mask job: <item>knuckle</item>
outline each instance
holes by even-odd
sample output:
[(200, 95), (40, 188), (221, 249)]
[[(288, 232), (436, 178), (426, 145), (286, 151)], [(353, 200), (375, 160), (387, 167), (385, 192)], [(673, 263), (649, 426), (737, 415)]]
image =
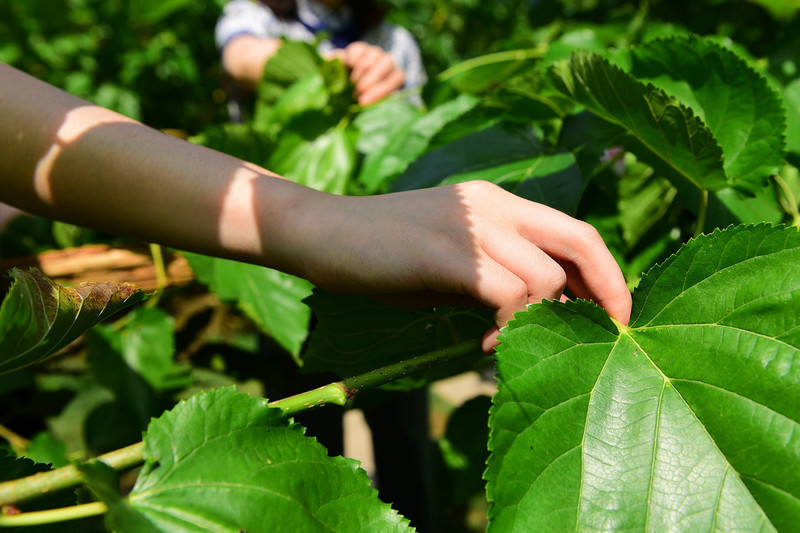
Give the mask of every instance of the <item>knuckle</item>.
[(567, 282), (567, 276), (565, 272), (557, 263), (553, 262), (544, 269), (541, 276), (539, 286), (542, 294), (537, 296), (544, 298), (554, 298), (561, 295)]
[(498, 186), (488, 181), (482, 180), (475, 180), (460, 184), (464, 193), (470, 196), (474, 196), (479, 198), (495, 194), (502, 189)]
[(575, 248), (580, 251), (590, 250), (598, 246), (604, 246), (604, 242), (600, 234), (595, 227), (588, 223), (582, 221), (576, 220), (577, 225), (575, 233)]

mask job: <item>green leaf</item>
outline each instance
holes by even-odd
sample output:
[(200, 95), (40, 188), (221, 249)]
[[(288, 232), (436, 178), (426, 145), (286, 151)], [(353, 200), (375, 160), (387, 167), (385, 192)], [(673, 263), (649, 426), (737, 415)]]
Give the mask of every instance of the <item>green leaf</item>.
[(497, 355), (499, 387), (491, 414), (490, 458), (486, 475), (491, 506), (491, 531), (793, 531), (800, 522), (800, 268), (800, 232), (767, 225), (729, 229), (696, 239), (644, 276), (635, 294), (630, 327), (618, 327), (601, 308), (588, 302), (542, 302), (517, 315), (503, 332)]
[(520, 71), (531, 68), (543, 55), (546, 47), (540, 48), (511, 50), (490, 54), (486, 54), (457, 64), (439, 75), (437, 81), (450, 83), (458, 92), (467, 93), (477, 93), (496, 88), (502, 85)]
[(185, 255), (198, 280), (211, 288), (222, 300), (231, 301), (265, 333), (272, 337), (296, 358), (308, 333), (310, 311), (302, 300), (310, 294), (312, 285), (307, 281), (272, 269), (239, 262), (186, 253)]
[(619, 181), (619, 213), (625, 214), (620, 219), (623, 237), (627, 245), (632, 247), (667, 213), (675, 195), (675, 189), (671, 186), (670, 182), (647, 167), (636, 173), (632, 173), (630, 168), (626, 173), (626, 178)]
[(270, 168), (290, 180), (315, 189), (334, 194), (345, 194), (351, 180), (356, 161), (354, 142), (343, 127), (334, 127), (311, 140), (301, 139), (286, 152), (272, 158)]
[(572, 153), (550, 154), (499, 165), (489, 168), (452, 175), (443, 181), (442, 184), (457, 183), (480, 179), (486, 180), (496, 184), (523, 198), (550, 206), (570, 214), (574, 214), (584, 188), (583, 176)]
[(254, 128), (251, 123), (224, 123), (220, 125), (213, 125), (206, 128), (199, 134), (188, 139), (192, 142), (259, 165), (266, 166), (269, 154), (273, 147), (268, 137), (265, 133)]
[(357, 143), (357, 149), (368, 157), (371, 153), (382, 151), (392, 139), (396, 135), (414, 121), (422, 115), (419, 108), (406, 99), (388, 98), (366, 107), (355, 117), (353, 123), (359, 131), (359, 135)]
[(311, 44), (299, 41), (288, 41), (283, 43), (276, 52), (271, 56), (265, 65), (263, 78), (258, 87), (258, 98), (256, 110), (256, 118), (258, 118), (259, 105), (272, 105), (286, 88), (295, 82), (315, 73), (319, 72), (322, 59)]
[(735, 185), (746, 190), (755, 191), (761, 188), (769, 175), (777, 172), (783, 163), (784, 137), (787, 119), (779, 94), (769, 86), (767, 80), (731, 49), (724, 47), (709, 39), (692, 36), (652, 41), (632, 49), (630, 73), (641, 81), (651, 83), (675, 97), (691, 109), (708, 127), (721, 147), (724, 155), (724, 169)]
[(147, 296), (135, 284), (120, 282), (98, 283), (87, 283), (74, 287), (63, 287), (33, 268), (26, 272), (15, 268), (10, 273), (13, 280), (11, 287), (0, 308), (0, 373), (12, 371), (37, 362), (67, 345), (97, 323), (120, 310), (145, 300)]
[(156, 24), (177, 11), (184, 10), (189, 6), (192, 0), (133, 0), (130, 4), (130, 16), (132, 20), (139, 24), (151, 25)]
[(87, 420), (87, 442), (95, 449), (108, 449), (125, 445), (139, 440), (151, 417), (158, 415), (164, 409), (156, 392), (187, 386), (191, 379), (185, 369), (181, 369), (174, 361), (174, 330), (172, 318), (163, 311), (155, 308), (142, 307), (132, 312), (121, 328), (102, 325), (89, 332), (87, 346), (87, 357), (96, 380), (114, 394), (114, 400), (101, 405), (94, 409)]
[(97, 332), (103, 335), (109, 343), (113, 343), (122, 359), (129, 367), (143, 378), (153, 390), (163, 390), (186, 384), (175, 380), (181, 372), (174, 360), (175, 351), (174, 320), (169, 314), (157, 308), (143, 307), (131, 312), (122, 329), (103, 327), (98, 328)]
[(774, 18), (785, 20), (790, 20), (800, 9), (800, 0), (749, 0), (750, 2), (765, 8)]
[(640, 149), (646, 153), (636, 153), (643, 160), (648, 154), (657, 159), (665, 166), (700, 190), (719, 190), (733, 185), (724, 172), (722, 151), (710, 130), (692, 110), (653, 85), (645, 85), (598, 55), (576, 52), (569, 61), (558, 65), (551, 71), (551, 78), (556, 88), (574, 101), (605, 120), (626, 130), (636, 146), (625, 146), (631, 150)]
[[(407, 522), (386, 504), (380, 502), (365, 473), (355, 460), (328, 456), (324, 447), (311, 438), (305, 436), (303, 427), (286, 420), (281, 409), (267, 407), (267, 400), (246, 396), (229, 388), (194, 396), (152, 422), (145, 436), (145, 464), (129, 498), (129, 504), (162, 532), (237, 531), (403, 531), (409, 529)], [(120, 532), (137, 531), (135, 526), (121, 519), (117, 524)]]
[(384, 143), (381, 150), (368, 154), (357, 180), (370, 191), (378, 190), (389, 180), (402, 172), (426, 150), (434, 136), (448, 124), (467, 113), (477, 105), (479, 101), (476, 97), (465, 94), (435, 108), (429, 112), (420, 116), (415, 120), (408, 121), (406, 126), (399, 129), (389, 142)]
[(111, 467), (100, 461), (92, 461), (78, 464), (77, 467), (86, 478), (87, 484), (93, 493), (108, 506), (108, 511), (105, 516), (105, 522), (110, 531), (135, 531), (143, 533), (158, 533), (158, 529), (142, 515), (133, 509), (120, 495), (119, 482), (116, 471)]
[(349, 377), (451, 345), (463, 339), (479, 337), (491, 324), (491, 315), (470, 308), (404, 309), (390, 306), (362, 296), (333, 294), (316, 289), (306, 301), (314, 313), (316, 325), (310, 337), (308, 348), (303, 354), (303, 371), (311, 372), (332, 371), (343, 377)]
[(796, 79), (784, 87), (783, 92), (784, 98), (788, 108), (787, 127), (787, 147), (790, 152), (794, 153), (796, 157), (800, 155), (800, 79)]
[(482, 395), (469, 400), (455, 410), (448, 419), (446, 432), (438, 442), (447, 471), (446, 483), (448, 504), (464, 504), (477, 495), (482, 495), (484, 489), (482, 475), (488, 455), (485, 444), (488, 438), (488, 415), (491, 404), (491, 398)]
[(540, 156), (543, 150), (533, 128), (528, 125), (520, 125), (509, 123), (500, 123), (486, 129), (470, 133), (459, 139), (429, 152), (415, 161), (390, 185), (393, 191), (409, 190), (436, 186), (453, 176), (485, 170), (495, 167), (529, 159), (534, 156)]

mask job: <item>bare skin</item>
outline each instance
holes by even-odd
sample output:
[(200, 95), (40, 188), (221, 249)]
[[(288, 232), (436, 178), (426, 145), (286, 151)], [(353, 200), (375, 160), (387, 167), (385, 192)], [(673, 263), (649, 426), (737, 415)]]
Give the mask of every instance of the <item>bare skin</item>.
[[(391, 55), (379, 47), (361, 41), (352, 43), (343, 49), (335, 49), (330, 58), (339, 58), (349, 70), (351, 79), (356, 86), (355, 95), (360, 105), (368, 105), (377, 101), (403, 87), (405, 80), (405, 72), (396, 66)], [(233, 38), (222, 49), (222, 67), (241, 87), (252, 91), (261, 79), (266, 62), (278, 50), (282, 43), (280, 38), (264, 38), (253, 35), (244, 34)], [(342, 0), (320, 0), (334, 11), (341, 9), (344, 3)]]
[(619, 321), (627, 324), (632, 300), (618, 266), (594, 228), (553, 209), (521, 199), (489, 183), (478, 181), (430, 189), (369, 197), (344, 197), (321, 193), (286, 180), (258, 166), (165, 135), (108, 110), (85, 102), (4, 65), (0, 67), (0, 200), (36, 214), (191, 251), (255, 263), (305, 277), (317, 285), (337, 292), (360, 293), (403, 304), (434, 305), (465, 303), (486, 306), (494, 310), (496, 326), (485, 333), (483, 347), (489, 352), (496, 343), (497, 330), (525, 305), (546, 298), (561, 298), (565, 285), (577, 296), (594, 300)]

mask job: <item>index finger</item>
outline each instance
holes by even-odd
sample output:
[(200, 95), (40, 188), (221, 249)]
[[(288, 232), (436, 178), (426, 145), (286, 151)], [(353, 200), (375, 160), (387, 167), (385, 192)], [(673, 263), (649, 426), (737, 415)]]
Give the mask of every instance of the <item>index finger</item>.
[(543, 212), (537, 210), (535, 223), (529, 218), (520, 218), (520, 232), (561, 264), (567, 274), (567, 287), (578, 297), (592, 300), (605, 309), (614, 318), (623, 324), (629, 324), (632, 300), (631, 295), (619, 266), (596, 229), (588, 223), (582, 222), (554, 209), (550, 209)]

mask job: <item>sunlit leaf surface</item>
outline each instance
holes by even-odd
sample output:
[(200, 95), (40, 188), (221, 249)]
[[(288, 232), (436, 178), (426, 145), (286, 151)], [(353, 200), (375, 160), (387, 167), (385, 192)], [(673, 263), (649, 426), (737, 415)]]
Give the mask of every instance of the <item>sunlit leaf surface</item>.
[(765, 78), (732, 51), (708, 39), (688, 37), (652, 41), (630, 50), (631, 59), (630, 72), (639, 80), (651, 83), (673, 95), (695, 112), (707, 125), (720, 145), (724, 154), (724, 169), (735, 185), (745, 189), (758, 190), (769, 175), (777, 172), (782, 164), (786, 117), (779, 94), (769, 86)]
[(599, 307), (585, 301), (537, 304), (521, 314), (504, 330), (497, 356), (500, 383), (491, 414), (490, 460), (486, 475), (493, 531), (794, 531), (800, 521), (800, 268), (800, 233), (795, 229), (760, 226), (725, 230), (693, 240), (643, 278), (635, 294), (631, 326), (619, 328)]
[[(380, 502), (365, 473), (355, 460), (328, 456), (325, 448), (312, 438), (304, 436), (304, 428), (285, 419), (281, 410), (268, 407), (266, 401), (227, 388), (192, 397), (151, 423), (145, 436), (145, 466), (129, 498), (130, 505), (161, 531), (170, 532), (308, 531), (373, 532), (409, 530), (408, 523), (386, 504)], [(115, 525), (123, 532), (137, 530), (126, 528), (125, 516)]]

